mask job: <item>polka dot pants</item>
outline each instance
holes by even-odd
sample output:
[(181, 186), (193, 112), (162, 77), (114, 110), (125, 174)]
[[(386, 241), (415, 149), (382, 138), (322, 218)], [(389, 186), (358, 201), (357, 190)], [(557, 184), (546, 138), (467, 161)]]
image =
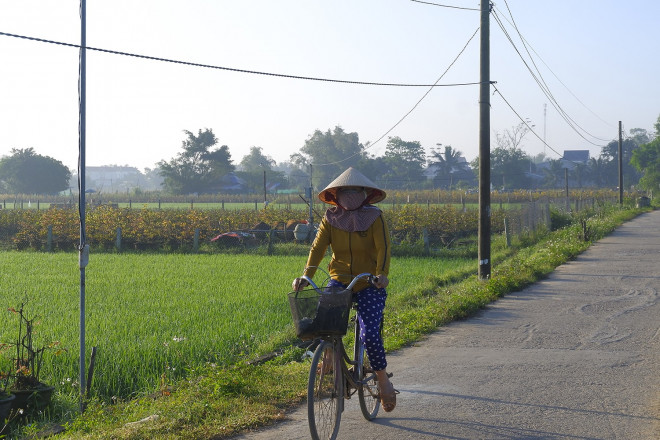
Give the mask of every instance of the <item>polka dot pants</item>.
[[(357, 315), (361, 330), (360, 337), (366, 349), (372, 368), (377, 371), (385, 369), (387, 365), (385, 352), (381, 335), (380, 330), (387, 294), (385, 289), (379, 289), (373, 286), (370, 286), (358, 292), (357, 297)], [(340, 286), (344, 287), (347, 286), (335, 280), (328, 281), (328, 287)]]

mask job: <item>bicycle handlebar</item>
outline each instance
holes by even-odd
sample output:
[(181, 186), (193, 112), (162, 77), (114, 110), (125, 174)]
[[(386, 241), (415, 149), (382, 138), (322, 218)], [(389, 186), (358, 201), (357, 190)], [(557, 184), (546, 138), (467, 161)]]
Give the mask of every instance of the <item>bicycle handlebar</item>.
[[(352, 290), (357, 281), (363, 278), (367, 278), (367, 281), (371, 284), (373, 284), (376, 277), (373, 274), (366, 272), (359, 274), (354, 277), (346, 288), (348, 290)], [(306, 275), (299, 277), (308, 282), (315, 290), (320, 291), (319, 287), (313, 282), (311, 278)]]

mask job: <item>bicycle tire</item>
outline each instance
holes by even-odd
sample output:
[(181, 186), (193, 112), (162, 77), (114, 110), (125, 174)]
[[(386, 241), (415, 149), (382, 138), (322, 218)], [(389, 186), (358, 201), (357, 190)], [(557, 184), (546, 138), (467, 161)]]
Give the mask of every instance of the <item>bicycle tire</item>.
[(322, 340), (315, 351), (310, 369), (307, 394), (308, 422), (311, 436), (313, 440), (332, 440), (336, 439), (339, 429), (344, 397), (344, 380), (341, 365), (342, 360), (337, 354), (334, 342)]
[(368, 421), (372, 420), (377, 416), (380, 406), (380, 400), (378, 397), (378, 389), (376, 377), (371, 367), (364, 347), (358, 337), (355, 344), (359, 344), (357, 351), (357, 359), (358, 379), (362, 385), (358, 387), (358, 395), (359, 405), (363, 416)]

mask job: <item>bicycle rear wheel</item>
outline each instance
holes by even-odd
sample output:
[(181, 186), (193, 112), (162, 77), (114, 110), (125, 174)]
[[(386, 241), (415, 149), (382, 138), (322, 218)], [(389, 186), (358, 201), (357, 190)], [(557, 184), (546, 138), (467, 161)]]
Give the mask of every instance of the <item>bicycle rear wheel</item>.
[(378, 390), (376, 376), (370, 365), (366, 351), (359, 339), (355, 342), (359, 345), (357, 352), (357, 357), (358, 379), (362, 385), (358, 387), (358, 398), (361, 411), (366, 420), (371, 420), (375, 418), (380, 408), (380, 401), (378, 397)]
[(308, 420), (311, 437), (315, 440), (332, 440), (336, 438), (339, 428), (343, 403), (344, 384), (341, 363), (342, 359), (338, 355), (334, 345), (332, 341), (321, 341), (314, 354), (310, 369), (307, 394)]

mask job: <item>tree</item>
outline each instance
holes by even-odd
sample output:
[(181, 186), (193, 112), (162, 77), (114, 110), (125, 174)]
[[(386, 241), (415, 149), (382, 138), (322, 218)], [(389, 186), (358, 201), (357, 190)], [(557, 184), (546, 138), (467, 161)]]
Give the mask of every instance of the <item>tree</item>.
[[(639, 171), (644, 174), (639, 181), (639, 186), (643, 189), (649, 190), (660, 188), (660, 137), (656, 137), (654, 140), (642, 145), (632, 153), (631, 164)], [(660, 116), (655, 126), (657, 131), (660, 133)]]
[(246, 181), (248, 186), (254, 191), (259, 192), (264, 191), (264, 176), (266, 179), (266, 186), (271, 189), (285, 184), (287, 180), (285, 174), (280, 171), (274, 171), (273, 168), (276, 164), (275, 160), (267, 156), (263, 156), (262, 148), (253, 146), (248, 155), (244, 156), (240, 163), (241, 171), (237, 173), (240, 177)]
[(341, 127), (337, 126), (332, 130), (328, 129), (325, 133), (317, 130), (306, 141), (300, 152), (291, 156), (291, 162), (299, 164), (301, 171), (309, 172), (308, 165), (314, 166), (312, 171), (314, 183), (320, 187), (324, 187), (347, 168), (365, 158), (364, 146), (359, 141), (358, 133), (347, 133)]
[(588, 168), (591, 179), (597, 187), (601, 187), (605, 185), (607, 181), (607, 165), (605, 160), (602, 156), (598, 158), (591, 158), (589, 161)]
[(547, 188), (555, 188), (562, 187), (564, 183), (565, 179), (565, 167), (560, 159), (552, 159), (547, 162), (548, 166), (543, 169), (543, 186)]
[(653, 139), (649, 132), (645, 129), (637, 128), (632, 128), (629, 133), (629, 137), (638, 145), (647, 144)]
[(493, 186), (505, 189), (517, 189), (530, 188), (532, 181), (530, 174), (536, 168), (533, 164), (531, 159), (520, 147), (524, 138), (533, 126), (528, 119), (509, 129), (496, 133), (496, 142), (498, 147), (492, 150), (490, 155), (491, 169), (491, 181)]
[(197, 137), (191, 131), (183, 130), (187, 137), (182, 143), (183, 151), (170, 161), (161, 161), (157, 164), (160, 169), (159, 173), (164, 179), (163, 184), (166, 190), (174, 194), (206, 193), (219, 191), (221, 178), (226, 174), (233, 171), (234, 167), (231, 162), (231, 156), (226, 145), (214, 150), (210, 149), (219, 142), (211, 129), (203, 130), (199, 129)]
[(499, 147), (505, 149), (517, 149), (521, 145), (524, 138), (529, 131), (534, 127), (529, 120), (519, 123), (518, 125), (504, 131), (504, 132), (496, 132), (496, 142)]
[(510, 148), (496, 147), (491, 153), (491, 180), (495, 187), (500, 187), (504, 189), (520, 189), (529, 188), (531, 183), (529, 172), (531, 166), (531, 158), (523, 151), (519, 148), (514, 147)]
[(248, 155), (244, 156), (240, 163), (241, 171), (250, 172), (261, 172), (264, 170), (271, 170), (276, 164), (275, 160), (268, 156), (264, 156), (261, 147), (252, 146)]
[(387, 169), (381, 178), (386, 181), (388, 187), (396, 189), (408, 189), (419, 186), (423, 173), (424, 165), (426, 161), (424, 150), (419, 141), (405, 141), (398, 137), (389, 137), (384, 155), (384, 160), (387, 165)]
[[(618, 158), (618, 139), (610, 142), (602, 148), (600, 157), (603, 159), (604, 172), (604, 183), (609, 186), (613, 187), (618, 186), (618, 175), (619, 171)], [(633, 153), (639, 146), (633, 138), (628, 137), (622, 141), (623, 165), (624, 186), (628, 187), (632, 185), (636, 185), (641, 177), (641, 173), (630, 163)]]
[[(448, 145), (444, 147), (444, 151), (436, 150), (432, 150), (428, 163), (429, 168), (435, 167), (437, 171), (433, 180), (435, 186), (447, 188), (451, 189), (453, 185), (455, 185), (461, 182), (473, 184), (475, 180), (475, 176), (471, 171), (468, 164), (462, 156), (461, 152)], [(440, 147), (443, 145), (438, 143), (437, 146)]]
[(7, 192), (19, 194), (51, 194), (68, 189), (71, 172), (62, 162), (50, 157), (36, 154), (33, 148), (11, 149), (11, 155), (0, 158), (0, 185)]

